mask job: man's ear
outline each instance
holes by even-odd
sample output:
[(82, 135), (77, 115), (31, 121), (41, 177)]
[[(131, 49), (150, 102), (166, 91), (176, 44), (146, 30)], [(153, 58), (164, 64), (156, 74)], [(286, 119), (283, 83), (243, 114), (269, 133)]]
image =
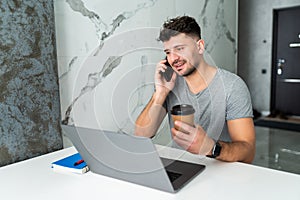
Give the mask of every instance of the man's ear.
[(197, 42), (197, 46), (200, 54), (203, 54), (205, 49), (205, 44), (203, 39), (199, 39)]

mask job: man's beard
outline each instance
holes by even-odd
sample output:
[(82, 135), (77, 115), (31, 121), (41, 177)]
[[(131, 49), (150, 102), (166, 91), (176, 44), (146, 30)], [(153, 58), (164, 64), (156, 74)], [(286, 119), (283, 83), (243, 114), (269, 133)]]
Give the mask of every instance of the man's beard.
[(196, 69), (197, 68), (193, 67), (189, 69), (188, 68), (187, 72), (182, 75), (184, 77), (186, 77), (192, 74)]

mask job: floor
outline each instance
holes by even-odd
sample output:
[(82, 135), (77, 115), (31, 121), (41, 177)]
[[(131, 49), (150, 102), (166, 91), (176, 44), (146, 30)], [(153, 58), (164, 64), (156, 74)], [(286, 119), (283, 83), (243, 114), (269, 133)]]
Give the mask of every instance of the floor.
[(294, 131), (256, 126), (256, 155), (253, 164), (256, 165), (293, 173), (300, 174), (300, 132)]

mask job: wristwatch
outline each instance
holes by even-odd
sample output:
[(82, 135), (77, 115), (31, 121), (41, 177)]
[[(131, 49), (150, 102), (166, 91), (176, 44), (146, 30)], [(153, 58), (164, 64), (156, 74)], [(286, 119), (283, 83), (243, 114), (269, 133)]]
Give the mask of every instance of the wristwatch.
[(222, 147), (220, 143), (217, 141), (216, 142), (212, 150), (212, 155), (208, 157), (214, 158), (218, 157), (220, 155)]

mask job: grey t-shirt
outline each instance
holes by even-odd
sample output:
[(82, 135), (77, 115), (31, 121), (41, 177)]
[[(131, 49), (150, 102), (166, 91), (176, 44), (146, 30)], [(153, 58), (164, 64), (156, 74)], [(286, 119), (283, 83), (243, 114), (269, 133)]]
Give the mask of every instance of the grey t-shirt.
[(228, 130), (226, 121), (241, 118), (253, 117), (250, 93), (244, 81), (238, 76), (223, 69), (217, 68), (217, 72), (207, 88), (196, 94), (191, 93), (183, 77), (177, 76), (174, 89), (169, 93), (164, 106), (168, 113), (170, 125), (172, 128), (173, 124), (170, 111), (173, 106), (179, 104), (190, 104), (196, 109), (194, 122), (202, 127), (206, 131), (208, 135), (216, 140), (231, 141)]

